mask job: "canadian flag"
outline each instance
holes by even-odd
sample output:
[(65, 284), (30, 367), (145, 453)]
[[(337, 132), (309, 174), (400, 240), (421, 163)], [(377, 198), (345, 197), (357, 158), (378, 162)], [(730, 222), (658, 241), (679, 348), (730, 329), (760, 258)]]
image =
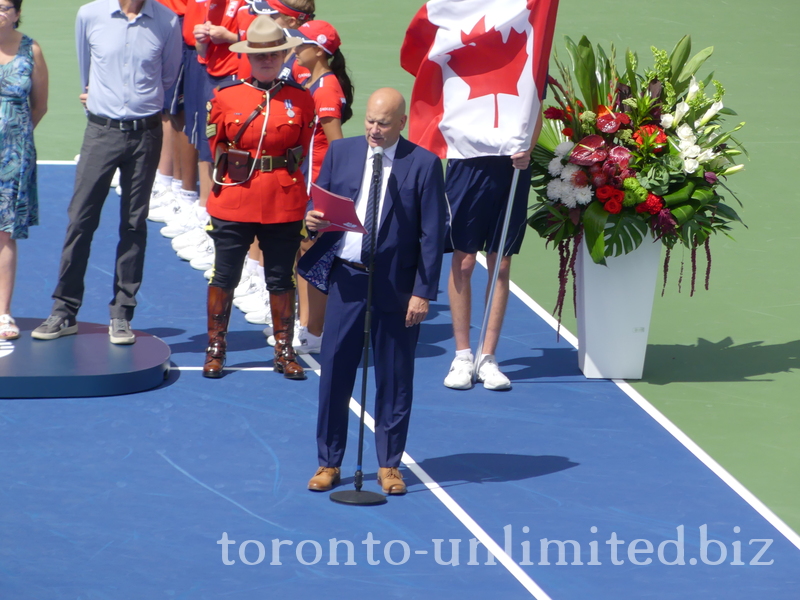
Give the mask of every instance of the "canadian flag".
[(468, 158), (491, 155), (509, 155), (528, 149), (541, 108), (559, 0), (430, 0), (418, 11), (408, 28), (401, 51), (401, 66), (416, 77), (409, 112), (409, 139), (444, 158)]

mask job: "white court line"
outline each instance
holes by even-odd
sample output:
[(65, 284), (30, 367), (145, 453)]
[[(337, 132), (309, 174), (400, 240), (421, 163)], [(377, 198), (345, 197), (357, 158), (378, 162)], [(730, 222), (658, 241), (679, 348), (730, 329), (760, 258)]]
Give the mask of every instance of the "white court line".
[[(224, 367), (222, 371), (244, 371), (267, 372), (271, 372), (274, 370), (273, 367)], [(183, 371), (202, 371), (203, 367), (183, 366), (175, 366), (170, 368), (170, 370)]]
[[(530, 593), (537, 600), (552, 600), (550, 596), (539, 587), (531, 578), (469, 515), (439, 484), (433, 480), (430, 476), (411, 456), (404, 452), (402, 462), (444, 505), (497, 559)], [(320, 365), (313, 357), (303, 354), (302, 359), (308, 363), (316, 374), (320, 376)], [(349, 406), (352, 412), (360, 418), (361, 406), (358, 401), (351, 397)], [(373, 417), (365, 411), (365, 424), (374, 434), (375, 426)]]
[(73, 160), (66, 161), (54, 160), (38, 160), (37, 163), (39, 165), (75, 165), (78, 163)]
[[(800, 550), (800, 536), (751, 492), (679, 428), (624, 380), (614, 378), (613, 382), (651, 417), (677, 440), (756, 511), (771, 524), (795, 546)], [(555, 330), (558, 326), (558, 321), (537, 303), (517, 285), (511, 282), (509, 287), (513, 293)], [(562, 326), (560, 330), (562, 337), (577, 349), (579, 339)], [(477, 259), (482, 266), (487, 267), (485, 257), (479, 253)]]

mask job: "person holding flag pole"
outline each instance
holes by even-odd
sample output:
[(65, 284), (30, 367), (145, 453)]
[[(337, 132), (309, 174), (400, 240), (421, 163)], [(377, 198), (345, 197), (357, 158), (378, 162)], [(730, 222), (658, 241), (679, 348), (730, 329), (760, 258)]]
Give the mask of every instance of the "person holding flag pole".
[[(418, 11), (407, 30), (401, 53), (401, 66), (416, 77), (409, 114), (409, 139), (448, 160), (446, 190), (451, 211), (450, 230), (447, 241), (453, 253), (448, 288), (457, 351), (444, 384), (453, 389), (470, 389), (476, 380), (492, 391), (511, 388), (510, 380), (501, 372), (494, 356), (500, 334), (509, 292), (511, 255), (519, 253), (526, 225), (530, 154), (541, 127), (541, 104), (559, 0), (430, 0)], [(486, 306), (476, 353), (472, 354), (469, 335), (471, 318), (471, 280), (478, 251), (486, 251), (491, 276), (486, 293)]]

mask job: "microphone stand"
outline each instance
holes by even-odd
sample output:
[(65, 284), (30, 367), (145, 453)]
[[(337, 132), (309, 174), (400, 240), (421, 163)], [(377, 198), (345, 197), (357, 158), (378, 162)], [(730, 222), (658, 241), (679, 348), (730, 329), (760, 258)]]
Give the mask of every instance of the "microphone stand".
[[(367, 391), (370, 341), (371, 337), (371, 320), (374, 265), (380, 207), (380, 198), (382, 171), (377, 174), (377, 182), (378, 196), (375, 200), (376, 204), (374, 208), (369, 229), (372, 233), (370, 241), (368, 272), (367, 302), (364, 323), (363, 361), (362, 382), (357, 464), (354, 480), (355, 490), (342, 490), (331, 493), (329, 497), (333, 501), (341, 504), (367, 506), (383, 504), (387, 502), (386, 496), (376, 492), (362, 491), (363, 479), (362, 463), (363, 453), (364, 425), (367, 399)], [(372, 156), (383, 155), (383, 147), (375, 147)]]

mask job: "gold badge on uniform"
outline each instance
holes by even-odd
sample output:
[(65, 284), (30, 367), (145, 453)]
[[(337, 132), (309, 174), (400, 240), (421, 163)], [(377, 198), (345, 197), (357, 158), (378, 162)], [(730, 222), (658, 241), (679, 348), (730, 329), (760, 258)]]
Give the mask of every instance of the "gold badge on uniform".
[(211, 101), (208, 101), (206, 105), (206, 108), (207, 112), (210, 112), (212, 108), (212, 104)]

